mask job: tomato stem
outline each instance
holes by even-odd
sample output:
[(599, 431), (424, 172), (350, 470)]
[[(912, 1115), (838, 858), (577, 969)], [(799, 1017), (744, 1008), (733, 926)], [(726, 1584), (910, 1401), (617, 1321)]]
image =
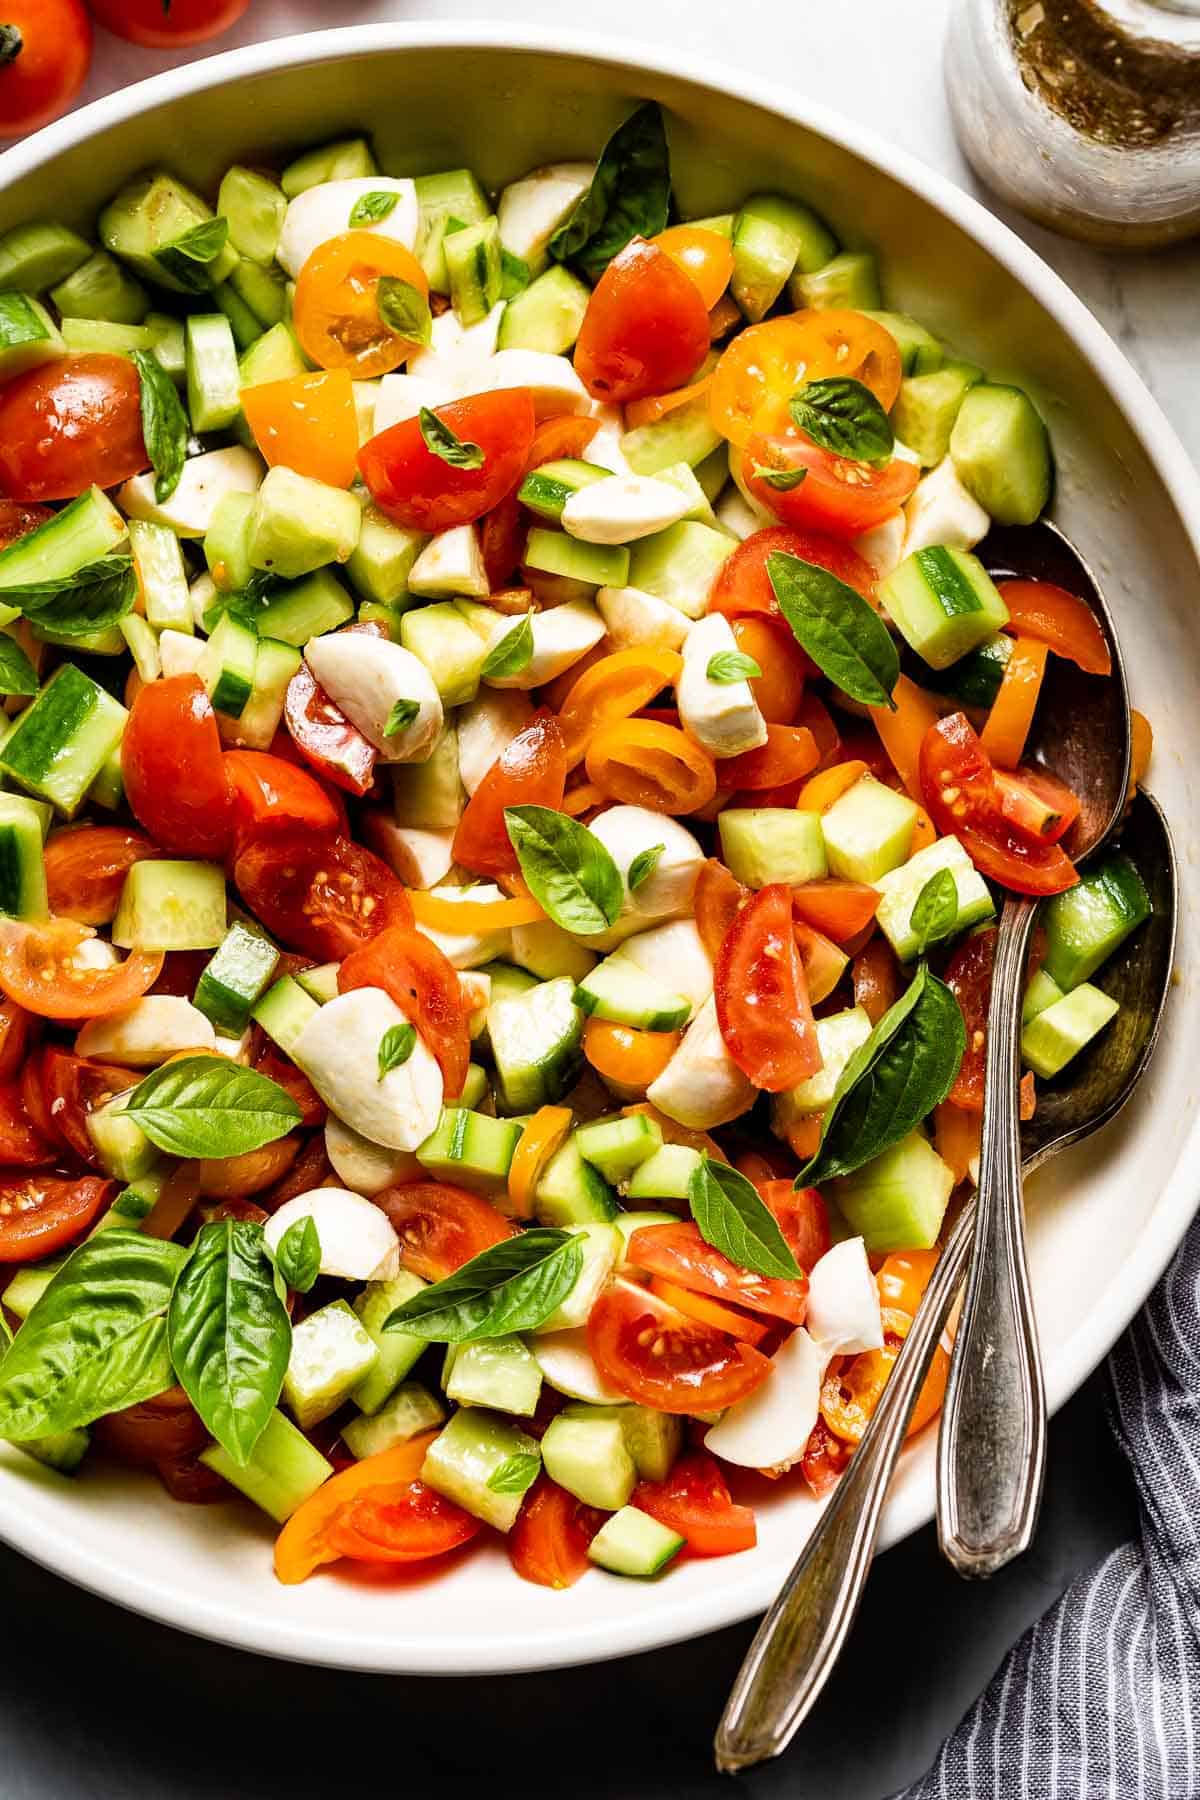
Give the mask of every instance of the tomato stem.
[(17, 25), (2, 23), (0, 27), (0, 68), (5, 67), (14, 62), (24, 47), (22, 33)]

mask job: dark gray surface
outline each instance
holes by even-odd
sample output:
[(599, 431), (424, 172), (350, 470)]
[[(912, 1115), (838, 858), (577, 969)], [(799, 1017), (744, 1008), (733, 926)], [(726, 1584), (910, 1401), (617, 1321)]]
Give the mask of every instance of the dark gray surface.
[[(719, 1707), (751, 1634), (750, 1625), (623, 1662), (533, 1676), (455, 1682), (345, 1675), (267, 1661), (173, 1633), (72, 1588), (13, 1553), (0, 1548), (0, 1591), (4, 1597), (0, 1669), (0, 1798), (6, 1800), (325, 1800), (357, 1783), (426, 1800), (492, 1800), (516, 1794), (530, 1800), (692, 1800), (733, 1790), (711, 1767), (709, 1742)], [(756, 1800), (880, 1800), (923, 1768), (1021, 1631), (1049, 1605), (1075, 1574), (1135, 1530), (1133, 1486), (1104, 1423), (1101, 1376), (1095, 1376), (1051, 1427), (1048, 1499), (1030, 1555), (985, 1585), (965, 1585), (939, 1561), (932, 1528), (880, 1558), (842, 1665), (812, 1718), (785, 1759), (739, 1779)], [(436, 1605), (436, 1589), (425, 1589), (419, 1604)]]

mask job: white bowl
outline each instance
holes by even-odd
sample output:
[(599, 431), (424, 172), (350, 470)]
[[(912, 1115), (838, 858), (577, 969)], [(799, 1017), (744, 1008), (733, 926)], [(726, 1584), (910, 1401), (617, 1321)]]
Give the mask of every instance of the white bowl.
[[(209, 187), (232, 159), (301, 147), (360, 127), (370, 130), (389, 172), (420, 172), (468, 164), (494, 186), (545, 160), (589, 156), (635, 98), (656, 97), (669, 109), (676, 186), (685, 216), (728, 210), (755, 187), (790, 189), (810, 200), (848, 242), (880, 250), (889, 305), (911, 311), (973, 359), (1033, 386), (1049, 419), (1060, 468), (1054, 515), (1093, 563), (1118, 614), (1136, 702), (1152, 714), (1158, 743), (1152, 782), (1172, 821), (1185, 873), (1180, 981), (1151, 1074), (1121, 1122), (1033, 1182), (1031, 1252), (1051, 1407), (1060, 1406), (1114, 1342), (1163, 1268), (1195, 1211), (1200, 1149), (1193, 1118), (1200, 1072), (1200, 1032), (1189, 1008), (1194, 924), (1186, 875), (1200, 837), (1200, 784), (1185, 769), (1199, 686), (1194, 597), (1200, 590), (1200, 483), (1150, 394), (1087, 310), (1029, 248), (961, 191), (868, 131), (760, 84), (659, 51), (570, 35), (548, 48), (530, 27), (363, 27), (262, 44), (175, 70), (87, 108), (0, 157), (0, 228), (43, 213), (91, 228), (99, 204), (135, 170), (158, 161)], [(596, 1573), (565, 1594), (519, 1582), (498, 1545), (402, 1585), (378, 1586), (323, 1575), (295, 1589), (278, 1586), (270, 1570), (271, 1529), (244, 1505), (191, 1509), (171, 1503), (150, 1479), (98, 1472), (73, 1483), (0, 1446), (0, 1534), (20, 1550), (78, 1583), (159, 1620), (239, 1646), (301, 1660), (369, 1670), (438, 1673), (508, 1672), (595, 1660), (680, 1640), (760, 1611), (774, 1594), (817, 1512), (792, 1481), (762, 1499), (758, 1549), (727, 1560), (688, 1563), (646, 1586)], [(889, 1544), (930, 1520), (933, 1502), (932, 1431), (906, 1453), (883, 1523)]]

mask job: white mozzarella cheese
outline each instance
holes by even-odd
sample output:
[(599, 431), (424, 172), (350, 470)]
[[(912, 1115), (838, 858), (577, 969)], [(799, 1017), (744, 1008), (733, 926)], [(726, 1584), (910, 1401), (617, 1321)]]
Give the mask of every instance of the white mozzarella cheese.
[(877, 577), (882, 580), (891, 573), (902, 559), (904, 542), (908, 527), (907, 519), (903, 509), (898, 509), (890, 517), (869, 531), (852, 540), (852, 547), (873, 569)]
[(903, 547), (904, 558), (927, 547), (942, 546), (968, 551), (981, 541), (990, 528), (990, 517), (959, 480), (952, 457), (948, 456), (918, 483), (905, 507), (907, 526)]
[(478, 391), (477, 383), (486, 378), (487, 367), (496, 350), (500, 324), (506, 303), (501, 301), (481, 320), (469, 326), (463, 326), (452, 309), (432, 319), (430, 346), (408, 360), (408, 373), (439, 385), (456, 398)]
[(599, 427), (587, 446), (585, 455), (588, 462), (617, 474), (626, 475), (634, 473), (622, 449), (624, 430), (623, 417), (620, 409), (603, 402), (594, 402), (590, 414), (600, 421)]
[(713, 993), (713, 966), (694, 921), (690, 918), (672, 921), (629, 937), (622, 946), (623, 955), (670, 990), (688, 999), (694, 1011), (704, 1005)]
[(717, 1021), (715, 1000), (708, 998), (684, 1033), (684, 1038), (660, 1076), (647, 1089), (647, 1100), (670, 1118), (692, 1130), (710, 1130), (741, 1115), (752, 1106), (758, 1092), (728, 1054)]
[(595, 164), (582, 162), (546, 165), (504, 188), (498, 198), (497, 209), (500, 238), (504, 248), (527, 264), (534, 274), (546, 265), (549, 240), (570, 215), (578, 201), (590, 186), (595, 172)]
[[(530, 662), (518, 674), (486, 677), (489, 685), (502, 689), (530, 690), (551, 681), (571, 667), (604, 638), (606, 631), (604, 619), (591, 601), (579, 599), (530, 614), (533, 649)], [(516, 621), (505, 621), (503, 630), (495, 635), (502, 636), (515, 625)]]
[(883, 1347), (883, 1332), (878, 1289), (868, 1261), (862, 1237), (843, 1239), (822, 1256), (810, 1271), (807, 1326), (826, 1363), (834, 1356), (854, 1354)]
[(392, 1150), (371, 1142), (330, 1111), (326, 1119), (324, 1134), (325, 1150), (331, 1166), (345, 1187), (360, 1195), (373, 1196), (400, 1182), (422, 1179), (424, 1171), (411, 1152)]
[(629, 586), (619, 588), (607, 587), (599, 589), (596, 596), (596, 605), (604, 621), (610, 642), (614, 649), (643, 647), (674, 650), (681, 650), (693, 622), (667, 601)]
[(772, 1358), (772, 1372), (755, 1392), (729, 1408), (720, 1421), (706, 1432), (705, 1448), (735, 1465), (779, 1472), (794, 1463), (803, 1453), (818, 1416), (824, 1364), (820, 1350), (803, 1325), (793, 1332)]
[(320, 1274), (351, 1280), (391, 1279), (398, 1273), (400, 1264), (399, 1238), (384, 1212), (361, 1194), (345, 1188), (329, 1186), (314, 1189), (286, 1201), (267, 1221), (262, 1231), (265, 1244), (273, 1254), (292, 1225), (311, 1217), (320, 1243)]
[[(433, 941), (457, 970), (471, 970), (497, 959), (507, 960), (511, 954), (511, 928), (505, 928), (491, 931), (452, 933), (419, 924), (416, 928)], [(506, 897), (495, 884), (481, 883), (469, 888), (442, 885), (431, 890), (436, 897), (453, 903), (465, 901), (488, 903), (502, 900)]]
[[(620, 873), (625, 892), (616, 928), (626, 936), (660, 920), (690, 913), (697, 879), (706, 856), (696, 837), (682, 824), (663, 813), (631, 804), (608, 808), (592, 819), (589, 829), (609, 851)], [(663, 849), (650, 873), (631, 893), (628, 886), (629, 869), (637, 856), (661, 845)]]
[(490, 590), (477, 533), (473, 523), (445, 529), (433, 536), (414, 562), (409, 572), (408, 586), (410, 593), (429, 598), (467, 597), (486, 598)]
[(202, 638), (168, 628), (159, 633), (158, 645), (163, 677), (170, 677), (194, 672), (204, 652), (205, 642)]
[(378, 379), (352, 380), (352, 386), (356, 418), (358, 441), (360, 445), (365, 444), (376, 432), (375, 416), (382, 382)]
[(527, 726), (533, 715), (532, 703), (524, 692), (486, 687), (481, 689), (476, 699), (458, 710), (457, 720), (460, 780), (468, 795), (473, 795), (487, 773), (508, 744)]
[(399, 825), (387, 814), (375, 808), (364, 822), (364, 834), (373, 849), (385, 859), (406, 887), (427, 891), (445, 879), (453, 864), (454, 830), (431, 830)]
[(527, 349), (509, 348), (498, 350), (482, 370), (482, 379), (474, 391), (481, 392), (523, 387), (531, 393), (536, 418), (540, 421), (550, 417), (588, 411), (590, 398), (570, 360), (563, 355)]
[(389, 373), (382, 378), (374, 407), (373, 434), (377, 435), (397, 424), (416, 417), (422, 408), (435, 409), (457, 398), (455, 388), (411, 373)]
[(676, 687), (677, 704), (684, 729), (716, 758), (732, 757), (765, 744), (769, 740), (765, 723), (748, 680), (724, 682), (709, 679), (707, 670), (714, 655), (739, 652), (729, 620), (721, 613), (711, 613), (694, 623), (683, 650), (683, 669)]
[(387, 1030), (409, 1021), (382, 989), (366, 987), (339, 995), (318, 1008), (304, 1026), (291, 1054), (331, 1110), (371, 1141), (392, 1149), (413, 1150), (436, 1128), (441, 1109), (444, 1085), (438, 1064), (419, 1036), (408, 1060), (379, 1077), (379, 1046)]
[(607, 1385), (590, 1355), (586, 1327), (531, 1334), (529, 1348), (549, 1385), (570, 1398), (598, 1405), (624, 1404), (627, 1397)]
[[(392, 763), (424, 761), (430, 755), (443, 727), (443, 708), (435, 682), (420, 659), (397, 643), (368, 633), (335, 631), (309, 640), (304, 653), (312, 675), (375, 748), (382, 761)], [(389, 735), (388, 724), (395, 706), (403, 701), (417, 706), (416, 716)]]
[(560, 518), (563, 529), (570, 535), (585, 542), (606, 545), (621, 545), (649, 536), (680, 521), (690, 510), (691, 500), (677, 487), (649, 476), (615, 475), (595, 481), (569, 495)]
[(489, 973), (477, 969), (459, 971), (459, 991), (462, 1004), (468, 1015), (469, 1032), (472, 1039), (479, 1037), (486, 1026), (486, 1018), (491, 999), (492, 979)]
[[(318, 183), (299, 194), (288, 204), (275, 256), (287, 273), (295, 280), (311, 253), (323, 244), (354, 229), (393, 239), (409, 250), (414, 249), (419, 223), (419, 208), (413, 180), (374, 176)], [(380, 192), (396, 195), (396, 203), (385, 218), (351, 227), (350, 216), (355, 204), (366, 195)]]
[(185, 998), (168, 995), (148, 995), (122, 1011), (87, 1021), (78, 1034), (75, 1045), (77, 1055), (137, 1068), (154, 1068), (181, 1050), (214, 1051), (216, 1047), (214, 1028), (210, 1020)]
[(209, 530), (219, 503), (231, 493), (256, 494), (266, 471), (260, 456), (243, 446), (230, 446), (186, 459), (175, 493), (161, 503), (155, 499), (155, 475), (152, 470), (129, 479), (117, 491), (117, 504), (128, 517), (164, 525), (181, 537), (203, 537)]

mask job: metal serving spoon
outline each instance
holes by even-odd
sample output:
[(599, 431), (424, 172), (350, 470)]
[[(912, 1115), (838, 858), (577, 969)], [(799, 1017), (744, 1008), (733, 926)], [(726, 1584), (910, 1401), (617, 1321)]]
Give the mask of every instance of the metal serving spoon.
[[(938, 1439), (937, 1512), (939, 1543), (946, 1558), (963, 1576), (988, 1576), (1026, 1548), (1034, 1534), (1044, 1481), (1047, 1425), (1044, 1381), (1026, 1263), (1018, 1102), (1020, 1017), (1027, 955), (1039, 902), (1024, 895), (1007, 895), (1000, 917), (988, 1020), (984, 1111), (975, 1232), (962, 1318), (957, 1333)], [(994, 577), (1026, 576), (1057, 584), (1088, 602), (1105, 632), (1113, 663), (1110, 677), (1087, 675), (1066, 658), (1050, 658), (1027, 751), (1030, 760), (1041, 761), (1081, 796), (1083, 808), (1063, 847), (1079, 862), (1105, 843), (1120, 820), (1128, 793), (1131, 737), (1128, 692), (1115, 626), (1091, 572), (1069, 541), (1046, 521), (1029, 528), (994, 528), (977, 551)]]
[[(732, 1773), (779, 1754), (788, 1745), (824, 1687), (856, 1615), (875, 1546), (880, 1517), (911, 1413), (965, 1270), (974, 1231), (975, 1202), (968, 1201), (946, 1243), (866, 1432), (797, 1562), (754, 1638), (730, 1695), (714, 1741), (717, 1769)], [(1170, 832), (1156, 801), (1142, 792), (1136, 799), (1119, 839), (1141, 872), (1152, 900), (1153, 914), (1105, 966), (1104, 985), (1121, 1006), (1112, 1026), (1073, 1062), (1070, 1081), (1042, 1089), (1036, 1118), (1021, 1125), (1022, 1173), (1028, 1174), (1109, 1122), (1128, 1100), (1150, 1061), (1159, 1031), (1173, 967), (1177, 894), (1176, 864)]]

